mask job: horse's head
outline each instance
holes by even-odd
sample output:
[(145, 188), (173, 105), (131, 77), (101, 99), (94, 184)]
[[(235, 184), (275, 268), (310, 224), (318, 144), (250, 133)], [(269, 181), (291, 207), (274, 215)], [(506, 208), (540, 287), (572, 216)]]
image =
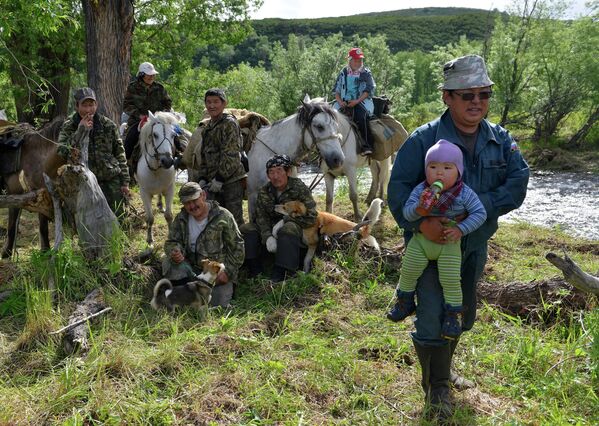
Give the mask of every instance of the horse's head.
[(166, 112), (157, 112), (155, 115), (149, 112), (148, 121), (142, 128), (140, 132), (140, 145), (142, 152), (148, 162), (148, 167), (156, 169), (161, 167), (167, 169), (173, 166), (175, 150), (175, 138), (177, 135), (178, 119), (174, 114)]
[(308, 150), (315, 144), (320, 154), (330, 169), (336, 169), (342, 166), (345, 159), (341, 144), (342, 138), (339, 132), (339, 127), (334, 110), (327, 103), (311, 102), (303, 102), (297, 112), (297, 119), (304, 132), (309, 135), (303, 135), (303, 143)]

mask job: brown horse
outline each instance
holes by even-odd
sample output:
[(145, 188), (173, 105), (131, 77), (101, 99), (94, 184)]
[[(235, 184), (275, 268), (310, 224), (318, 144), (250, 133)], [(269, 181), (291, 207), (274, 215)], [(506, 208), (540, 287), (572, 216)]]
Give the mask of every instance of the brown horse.
[[(9, 195), (25, 193), (39, 189), (45, 188), (43, 173), (54, 179), (58, 168), (66, 162), (57, 153), (58, 144), (57, 143), (58, 137), (64, 118), (58, 117), (39, 130), (30, 129), (24, 134), (20, 155), (20, 171), (2, 176)], [(7, 234), (7, 239), (1, 253), (2, 258), (10, 257), (14, 249), (19, 217), (22, 209), (14, 208), (9, 208), (9, 214)], [(42, 250), (49, 249), (48, 218), (39, 212), (39, 227), (40, 245)]]

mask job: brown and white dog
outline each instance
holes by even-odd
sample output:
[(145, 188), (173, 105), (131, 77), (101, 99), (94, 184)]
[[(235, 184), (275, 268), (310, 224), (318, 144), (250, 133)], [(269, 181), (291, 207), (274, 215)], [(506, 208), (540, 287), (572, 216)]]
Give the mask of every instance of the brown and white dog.
[[(335, 215), (331, 213), (319, 211), (315, 224), (308, 228), (303, 229), (303, 241), (308, 247), (306, 255), (304, 259), (304, 272), (309, 272), (311, 261), (316, 251), (318, 244), (320, 235), (330, 235), (352, 231), (358, 224)], [(363, 217), (362, 222), (368, 221), (366, 225), (361, 226), (358, 232), (361, 237), (360, 241), (378, 251), (381, 251), (377, 241), (370, 233), (371, 228), (377, 223), (380, 217), (381, 207), (383, 200), (379, 198), (375, 198), (371, 203), (369, 209)], [(275, 211), (283, 215), (294, 217), (302, 216), (306, 214), (306, 207), (301, 201), (290, 201), (275, 206)], [(273, 236), (276, 236), (283, 223), (281, 219), (273, 228)]]
[(196, 309), (199, 310), (208, 305), (211, 299), (211, 294), (217, 277), (220, 272), (225, 270), (224, 264), (214, 261), (205, 259), (201, 261), (203, 270), (201, 274), (197, 275), (195, 280), (179, 286), (173, 286), (170, 280), (165, 278), (158, 281), (154, 288), (151, 306), (157, 311), (161, 306), (172, 311), (178, 306), (191, 306)]

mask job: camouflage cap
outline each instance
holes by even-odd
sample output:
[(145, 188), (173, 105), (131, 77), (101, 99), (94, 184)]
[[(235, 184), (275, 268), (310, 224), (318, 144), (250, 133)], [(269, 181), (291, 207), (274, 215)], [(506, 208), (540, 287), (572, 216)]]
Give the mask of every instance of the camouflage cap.
[(477, 55), (469, 55), (460, 57), (446, 63), (443, 67), (444, 83), (438, 87), (442, 90), (455, 90), (485, 87), (490, 86), (494, 84), (488, 77), (485, 63), (483, 58)]
[(77, 104), (87, 99), (91, 99), (95, 101), (96, 101), (96, 97), (95, 93), (91, 88), (87, 87), (82, 87), (84, 88), (77, 89), (74, 94), (74, 98)]
[(223, 89), (217, 88), (211, 88), (206, 91), (204, 98), (205, 101), (208, 96), (216, 96), (220, 98), (223, 102), (227, 101), (226, 95)]
[(180, 189), (178, 193), (181, 202), (184, 203), (194, 200), (200, 197), (203, 192), (202, 188), (198, 183), (194, 182), (186, 182)]
[(281, 166), (285, 168), (287, 170), (291, 168), (292, 164), (290, 157), (284, 154), (277, 154), (270, 158), (266, 163), (266, 168), (267, 170), (273, 167), (277, 167)]

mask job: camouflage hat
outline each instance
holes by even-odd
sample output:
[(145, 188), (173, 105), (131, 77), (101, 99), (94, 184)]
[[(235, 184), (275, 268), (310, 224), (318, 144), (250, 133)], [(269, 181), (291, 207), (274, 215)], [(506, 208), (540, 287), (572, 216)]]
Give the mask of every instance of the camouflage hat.
[(186, 182), (180, 189), (178, 194), (180, 199), (181, 203), (185, 203), (196, 199), (200, 197), (203, 191), (201, 187), (198, 183), (194, 182)]
[(285, 168), (287, 170), (291, 168), (292, 164), (291, 160), (290, 160), (289, 156), (288, 156), (284, 154), (277, 154), (269, 159), (266, 163), (266, 168), (267, 170), (273, 167), (277, 167), (281, 166)]
[(442, 90), (455, 90), (485, 87), (490, 86), (494, 84), (488, 77), (485, 63), (483, 58), (477, 55), (469, 55), (460, 57), (446, 63), (443, 67), (444, 83), (438, 87)]
[(96, 101), (96, 97), (95, 93), (91, 88), (87, 87), (83, 87), (75, 91), (74, 96), (76, 103), (79, 103), (87, 99), (91, 99), (95, 101)]
[(208, 96), (216, 96), (220, 98), (223, 102), (227, 101), (226, 95), (223, 89), (217, 88), (211, 88), (206, 91), (204, 98), (205, 101)]

